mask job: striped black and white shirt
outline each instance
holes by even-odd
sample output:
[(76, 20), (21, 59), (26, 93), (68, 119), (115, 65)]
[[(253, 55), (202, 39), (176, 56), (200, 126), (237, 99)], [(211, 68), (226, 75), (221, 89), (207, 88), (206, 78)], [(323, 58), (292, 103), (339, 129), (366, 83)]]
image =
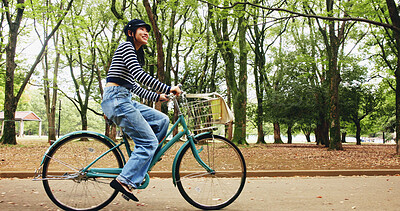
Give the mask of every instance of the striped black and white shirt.
[(150, 88), (160, 92), (168, 94), (170, 91), (171, 87), (159, 81), (151, 76), (145, 72), (139, 63), (137, 57), (136, 51), (134, 47), (131, 42), (127, 41), (120, 44), (114, 54), (110, 68), (107, 75), (107, 82), (112, 82), (125, 87), (132, 91), (135, 94), (142, 98), (153, 101), (158, 101), (160, 96), (160, 95), (152, 91), (143, 88), (136, 83), (136, 81)]

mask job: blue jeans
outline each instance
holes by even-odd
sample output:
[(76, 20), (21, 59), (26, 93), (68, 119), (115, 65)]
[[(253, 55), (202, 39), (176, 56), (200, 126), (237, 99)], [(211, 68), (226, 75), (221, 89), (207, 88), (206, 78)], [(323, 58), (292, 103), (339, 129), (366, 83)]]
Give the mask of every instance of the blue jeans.
[(111, 120), (123, 129), (124, 132), (134, 141), (135, 145), (134, 149), (129, 159), (123, 168), (121, 174), (116, 178), (121, 182), (125, 184), (130, 185), (136, 188), (140, 185), (144, 178), (160, 141), (166, 136), (169, 124), (169, 117), (163, 113), (140, 103), (132, 100), (132, 95), (130, 91), (124, 87), (118, 86), (112, 86), (104, 88), (103, 100), (101, 104), (104, 114)]

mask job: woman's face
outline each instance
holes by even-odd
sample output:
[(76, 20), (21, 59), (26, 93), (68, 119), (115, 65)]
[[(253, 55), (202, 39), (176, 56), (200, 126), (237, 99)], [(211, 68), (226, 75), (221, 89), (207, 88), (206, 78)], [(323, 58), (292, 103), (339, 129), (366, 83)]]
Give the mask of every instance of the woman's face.
[(142, 26), (144, 27), (139, 27), (136, 31), (136, 33), (134, 39), (135, 48), (138, 49), (143, 45), (146, 45), (148, 42), (149, 34), (146, 28), (146, 27)]

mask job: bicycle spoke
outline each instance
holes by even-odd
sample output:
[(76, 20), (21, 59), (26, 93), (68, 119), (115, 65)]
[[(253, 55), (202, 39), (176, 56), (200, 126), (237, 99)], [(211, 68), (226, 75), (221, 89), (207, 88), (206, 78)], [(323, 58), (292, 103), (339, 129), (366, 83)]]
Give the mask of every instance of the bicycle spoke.
[(202, 146), (202, 150), (197, 151), (202, 161), (214, 171), (211, 173), (206, 171), (202, 165), (200, 165), (193, 155), (188, 144), (178, 158), (178, 164), (176, 168), (176, 177), (178, 189), (186, 200), (194, 206), (201, 209), (220, 209), (229, 205), (238, 197), (243, 188), (245, 181), (245, 165), (243, 157), (238, 149), (228, 140), (219, 136), (209, 135), (205, 135), (203, 139), (199, 140)]
[[(113, 190), (109, 185), (113, 178), (106, 178), (96, 177), (92, 178), (87, 176), (86, 172), (82, 172), (86, 167), (104, 153), (110, 150), (114, 146), (110, 142), (100, 137), (87, 134), (79, 134), (75, 136), (68, 137), (64, 140), (59, 141), (48, 153), (45, 158), (42, 175), (44, 179), (43, 182), (46, 192), (51, 200), (62, 209), (67, 210), (99, 210), (111, 202), (117, 194), (117, 191)], [(123, 166), (121, 157), (117, 151), (113, 150), (108, 153), (93, 163), (92, 168), (100, 169), (105, 168), (110, 169), (119, 169)]]
[[(199, 172), (197, 173), (193, 173), (183, 176), (183, 179), (188, 178), (193, 178), (202, 177), (206, 175), (210, 175), (211, 174), (207, 172), (203, 173)], [(179, 179), (177, 182), (180, 181)]]
[(46, 154), (45, 156), (52, 160), (53, 160), (71, 169), (71, 170), (75, 170), (75, 171), (79, 172), (79, 169), (75, 167), (73, 167), (62, 161), (52, 157)]

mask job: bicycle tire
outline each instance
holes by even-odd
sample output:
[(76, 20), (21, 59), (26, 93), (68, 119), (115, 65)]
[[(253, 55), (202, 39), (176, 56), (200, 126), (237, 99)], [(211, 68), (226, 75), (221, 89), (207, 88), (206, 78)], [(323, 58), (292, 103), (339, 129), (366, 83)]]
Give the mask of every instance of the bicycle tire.
[[(78, 171), (85, 167), (100, 155), (114, 146), (110, 141), (96, 135), (88, 133), (82, 133), (67, 137), (54, 145), (47, 154), (43, 164), (43, 184), (46, 192), (51, 201), (64, 210), (98, 210), (103, 208), (109, 204), (116, 196), (118, 192), (110, 187), (109, 184), (113, 178), (96, 178), (80, 177), (76, 175), (85, 175)], [(117, 150), (114, 150), (98, 160), (91, 168), (123, 168), (123, 162), (119, 153)]]
[(244, 158), (237, 146), (227, 139), (216, 135), (208, 134), (198, 138), (199, 154), (202, 160), (211, 168), (216, 172), (211, 173), (207, 172), (196, 160), (193, 155), (190, 144), (186, 145), (182, 152), (178, 157), (175, 172), (176, 183), (179, 190), (184, 199), (192, 205), (200, 209), (209, 210), (221, 209), (229, 205), (235, 201), (243, 189), (246, 178), (246, 167)]

